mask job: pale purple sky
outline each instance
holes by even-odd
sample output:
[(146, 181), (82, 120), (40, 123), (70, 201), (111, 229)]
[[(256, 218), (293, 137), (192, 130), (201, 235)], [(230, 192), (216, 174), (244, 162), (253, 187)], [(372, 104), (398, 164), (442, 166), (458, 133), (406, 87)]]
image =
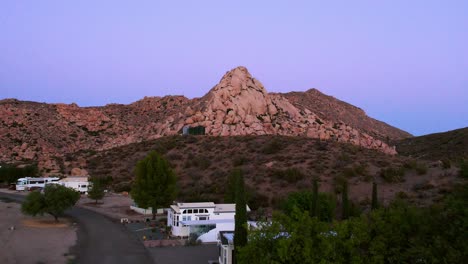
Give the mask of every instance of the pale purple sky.
[(67, 1), (5, 0), (0, 2), (0, 98), (15, 98), (34, 101), (76, 103), (82, 106), (104, 105), (108, 103), (130, 103), (146, 96), (184, 95), (190, 98), (202, 96), (217, 83), (225, 72), (239, 65), (246, 66), (253, 75), (263, 83), (269, 92), (303, 91), (314, 88), (364, 109), (370, 116), (386, 122), (416, 135), (445, 131), (468, 126), (468, 0), (430, 1), (426, 0), (350, 1), (231, 1), (210, 0), (190, 1), (139, 1), (93, 0)]

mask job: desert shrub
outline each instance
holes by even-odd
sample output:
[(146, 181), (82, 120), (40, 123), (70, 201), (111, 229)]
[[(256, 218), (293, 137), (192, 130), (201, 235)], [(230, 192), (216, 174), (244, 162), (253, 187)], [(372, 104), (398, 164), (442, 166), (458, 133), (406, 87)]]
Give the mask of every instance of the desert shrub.
[(409, 198), (409, 195), (405, 192), (401, 191), (397, 193), (395, 197), (395, 198), (404, 200)]
[(391, 183), (403, 182), (404, 180), (405, 169), (403, 168), (398, 168), (391, 167), (382, 169), (381, 168), (380, 175), (386, 182)]
[(358, 175), (353, 168), (346, 167), (348, 168), (344, 168), (342, 173), (344, 177), (350, 178), (358, 176)]
[(387, 160), (377, 160), (376, 163), (377, 166), (381, 167), (385, 167), (390, 165), (391, 163)]
[(428, 169), (426, 165), (421, 163), (420, 162), (416, 168), (415, 167), (415, 171), (416, 171), (418, 175), (423, 175), (427, 173)]
[(167, 157), (168, 159), (173, 161), (180, 160), (183, 158), (183, 155), (179, 153), (171, 153), (167, 155)]
[(317, 150), (322, 151), (327, 151), (328, 149), (328, 143), (323, 141), (318, 141), (316, 145), (317, 145)]
[(192, 164), (197, 167), (203, 170), (207, 169), (209, 168), (211, 164), (211, 160), (204, 156), (197, 156), (196, 158), (192, 160)]
[(343, 187), (344, 183), (348, 180), (342, 175), (338, 175), (333, 178), (333, 184), (335, 193), (340, 193), (343, 191)]
[(269, 197), (259, 192), (256, 189), (248, 187), (246, 189), (247, 203), (249, 207), (253, 210), (255, 210), (262, 207), (268, 207), (269, 205)]
[(243, 165), (246, 163), (247, 163), (248, 159), (244, 156), (238, 155), (240, 156), (235, 156), (232, 161), (233, 162), (233, 166), (236, 167)]
[(305, 176), (302, 172), (302, 171), (297, 168), (291, 167), (293, 168), (288, 168), (285, 170), (277, 170), (273, 171), (273, 177), (277, 178), (278, 179), (287, 181), (289, 183), (295, 183), (305, 178)]
[(283, 145), (282, 144), (278, 139), (274, 138), (274, 139), (267, 143), (262, 149), (262, 153), (265, 154), (273, 154), (277, 153), (283, 149)]
[(416, 184), (411, 188), (415, 191), (427, 190), (435, 188), (434, 187), (434, 185), (429, 182), (424, 182), (422, 183)]
[(451, 168), (451, 163), (450, 159), (443, 159), (442, 162), (442, 167), (443, 169), (447, 169)]
[(115, 192), (130, 192), (132, 184), (129, 182), (121, 182), (114, 185), (113, 188)]
[(404, 168), (416, 171), (418, 175), (423, 175), (427, 173), (427, 169), (428, 170), (426, 165), (422, 163), (416, 161), (416, 160), (413, 160), (405, 162), (403, 166)]
[(351, 167), (344, 168), (343, 171), (343, 175), (348, 178), (350, 178), (358, 176), (366, 176), (367, 174), (367, 166), (362, 164), (358, 164)]
[(201, 242), (202, 241), (198, 240), (198, 235), (193, 233), (191, 233), (186, 243), (186, 246), (196, 246), (201, 244)]
[(352, 161), (351, 157), (347, 154), (346, 153), (342, 153), (337, 159), (335, 162), (335, 168), (341, 168), (346, 166), (350, 164)]
[(194, 155), (193, 153), (189, 153), (186, 160), (185, 161), (184, 166), (185, 168), (196, 167), (200, 169), (204, 170), (208, 169), (211, 165), (211, 161), (208, 157), (201, 155)]

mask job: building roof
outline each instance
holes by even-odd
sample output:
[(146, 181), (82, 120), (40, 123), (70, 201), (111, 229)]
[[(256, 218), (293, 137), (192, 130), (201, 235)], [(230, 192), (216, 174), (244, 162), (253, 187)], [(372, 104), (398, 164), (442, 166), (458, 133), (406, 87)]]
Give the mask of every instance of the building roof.
[(234, 219), (213, 219), (211, 220), (184, 220), (180, 221), (181, 224), (188, 226), (210, 225), (221, 224), (234, 223)]
[(216, 206), (214, 210), (215, 213), (228, 212), (235, 212), (235, 204), (216, 204)]
[[(214, 208), (214, 212), (217, 213), (234, 213), (235, 211), (235, 204), (216, 204), (212, 202), (199, 202), (197, 203), (178, 203), (170, 206), (176, 213), (180, 213), (181, 208), (182, 209), (201, 208)], [(250, 207), (246, 206), (248, 212), (250, 211)]]
[[(214, 210), (215, 213), (222, 213), (235, 212), (235, 210), (236, 204), (216, 204), (216, 206)], [(248, 213), (250, 210), (250, 209), (247, 204), (246, 207)]]
[(177, 205), (180, 209), (193, 208), (211, 208), (215, 207), (215, 204), (212, 202), (199, 202), (197, 203), (177, 203)]
[(60, 182), (86, 182), (88, 181), (88, 177), (86, 176), (82, 177), (84, 176), (79, 177), (81, 176), (74, 176), (70, 177), (67, 177), (60, 180)]

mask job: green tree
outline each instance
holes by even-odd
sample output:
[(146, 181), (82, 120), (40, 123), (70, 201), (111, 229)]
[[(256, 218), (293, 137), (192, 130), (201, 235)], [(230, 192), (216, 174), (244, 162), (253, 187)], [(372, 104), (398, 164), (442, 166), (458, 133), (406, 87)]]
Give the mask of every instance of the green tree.
[(224, 198), (224, 202), (227, 203), (235, 203), (236, 192), (237, 182), (237, 177), (238, 175), (237, 170), (233, 170), (229, 175), (227, 179), (226, 190)]
[(159, 208), (169, 206), (175, 198), (177, 190), (176, 187), (176, 176), (166, 159), (156, 152), (152, 151), (142, 160), (137, 163), (135, 170), (136, 177), (131, 190), (131, 196), (139, 207), (146, 208), (152, 207), (153, 219), (155, 219), (156, 211)]
[(79, 200), (80, 196), (79, 192), (69, 188), (56, 184), (49, 184), (44, 188), (44, 192), (42, 193), (38, 191), (31, 192), (26, 198), (22, 205), (22, 212), (26, 214), (34, 216), (38, 215), (42, 215), (45, 213), (52, 215), (57, 222), (59, 216), (63, 215), (64, 211), (69, 208), (75, 205), (78, 200)]
[(343, 183), (342, 198), (342, 219), (348, 219), (350, 215), (350, 204), (348, 196), (348, 183), (346, 179)]
[[(299, 191), (290, 193), (282, 204), (282, 209), (285, 214), (291, 214), (294, 210), (295, 207), (301, 211), (309, 211), (312, 203), (312, 199), (313, 193), (309, 191)], [(320, 221), (330, 222), (333, 220), (336, 206), (336, 201), (335, 197), (331, 194), (327, 193), (320, 193), (319, 191), (317, 201), (316, 215)]]
[(468, 159), (464, 160), (463, 159), (460, 165), (460, 176), (466, 179), (468, 179)]
[(317, 216), (317, 212), (318, 194), (318, 179), (316, 178), (313, 179), (312, 197), (311, 208), (310, 210), (311, 216)]
[(236, 206), (235, 219), (234, 242), (234, 261), (236, 264), (236, 255), (239, 249), (243, 248), (247, 243), (247, 218), (246, 199), (244, 181), (241, 169), (235, 169), (233, 173), (237, 179), (236, 190)]
[(88, 197), (93, 200), (95, 200), (95, 204), (97, 204), (98, 200), (101, 200), (104, 196), (104, 190), (103, 185), (100, 180), (96, 179), (95, 178), (92, 182), (91, 188), (88, 192)]
[(379, 205), (378, 200), (377, 185), (378, 184), (374, 181), (372, 185), (372, 198), (371, 209), (374, 210), (378, 209)]
[(0, 182), (11, 183), (12, 183), (16, 182), (18, 178), (27, 177), (33, 177), (37, 176), (38, 172), (37, 164), (36, 166), (35, 164), (22, 167), (16, 167), (6, 164), (0, 164)]

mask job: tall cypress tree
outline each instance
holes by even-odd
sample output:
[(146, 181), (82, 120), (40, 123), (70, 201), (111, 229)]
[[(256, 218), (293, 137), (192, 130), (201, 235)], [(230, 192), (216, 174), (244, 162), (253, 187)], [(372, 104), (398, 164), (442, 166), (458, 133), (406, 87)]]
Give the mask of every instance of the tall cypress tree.
[(238, 175), (237, 170), (233, 170), (229, 176), (228, 175), (226, 190), (224, 198), (224, 202), (227, 203), (235, 203), (236, 201), (235, 199), (236, 195), (237, 181), (237, 177)]
[(234, 256), (233, 260), (236, 264), (236, 255), (239, 249), (247, 244), (247, 215), (246, 202), (244, 181), (241, 169), (235, 169), (234, 173), (237, 179), (236, 184), (236, 205), (235, 220), (234, 243)]
[(349, 218), (350, 210), (350, 206), (348, 196), (348, 183), (346, 179), (343, 183), (342, 200), (342, 219), (347, 219)]
[(153, 219), (155, 219), (156, 210), (162, 207), (166, 207), (170, 205), (175, 197), (177, 192), (176, 185), (177, 178), (167, 160), (163, 158), (160, 154), (152, 150), (144, 159), (139, 161), (135, 168), (136, 177), (130, 194), (139, 207), (146, 208), (151, 207), (153, 211)]
[(312, 200), (311, 206), (311, 210), (310, 212), (312, 217), (317, 216), (318, 206), (318, 179), (315, 177), (313, 180)]
[(378, 201), (377, 188), (377, 184), (374, 180), (372, 187), (372, 198), (371, 209), (373, 210), (378, 209), (379, 205)]

